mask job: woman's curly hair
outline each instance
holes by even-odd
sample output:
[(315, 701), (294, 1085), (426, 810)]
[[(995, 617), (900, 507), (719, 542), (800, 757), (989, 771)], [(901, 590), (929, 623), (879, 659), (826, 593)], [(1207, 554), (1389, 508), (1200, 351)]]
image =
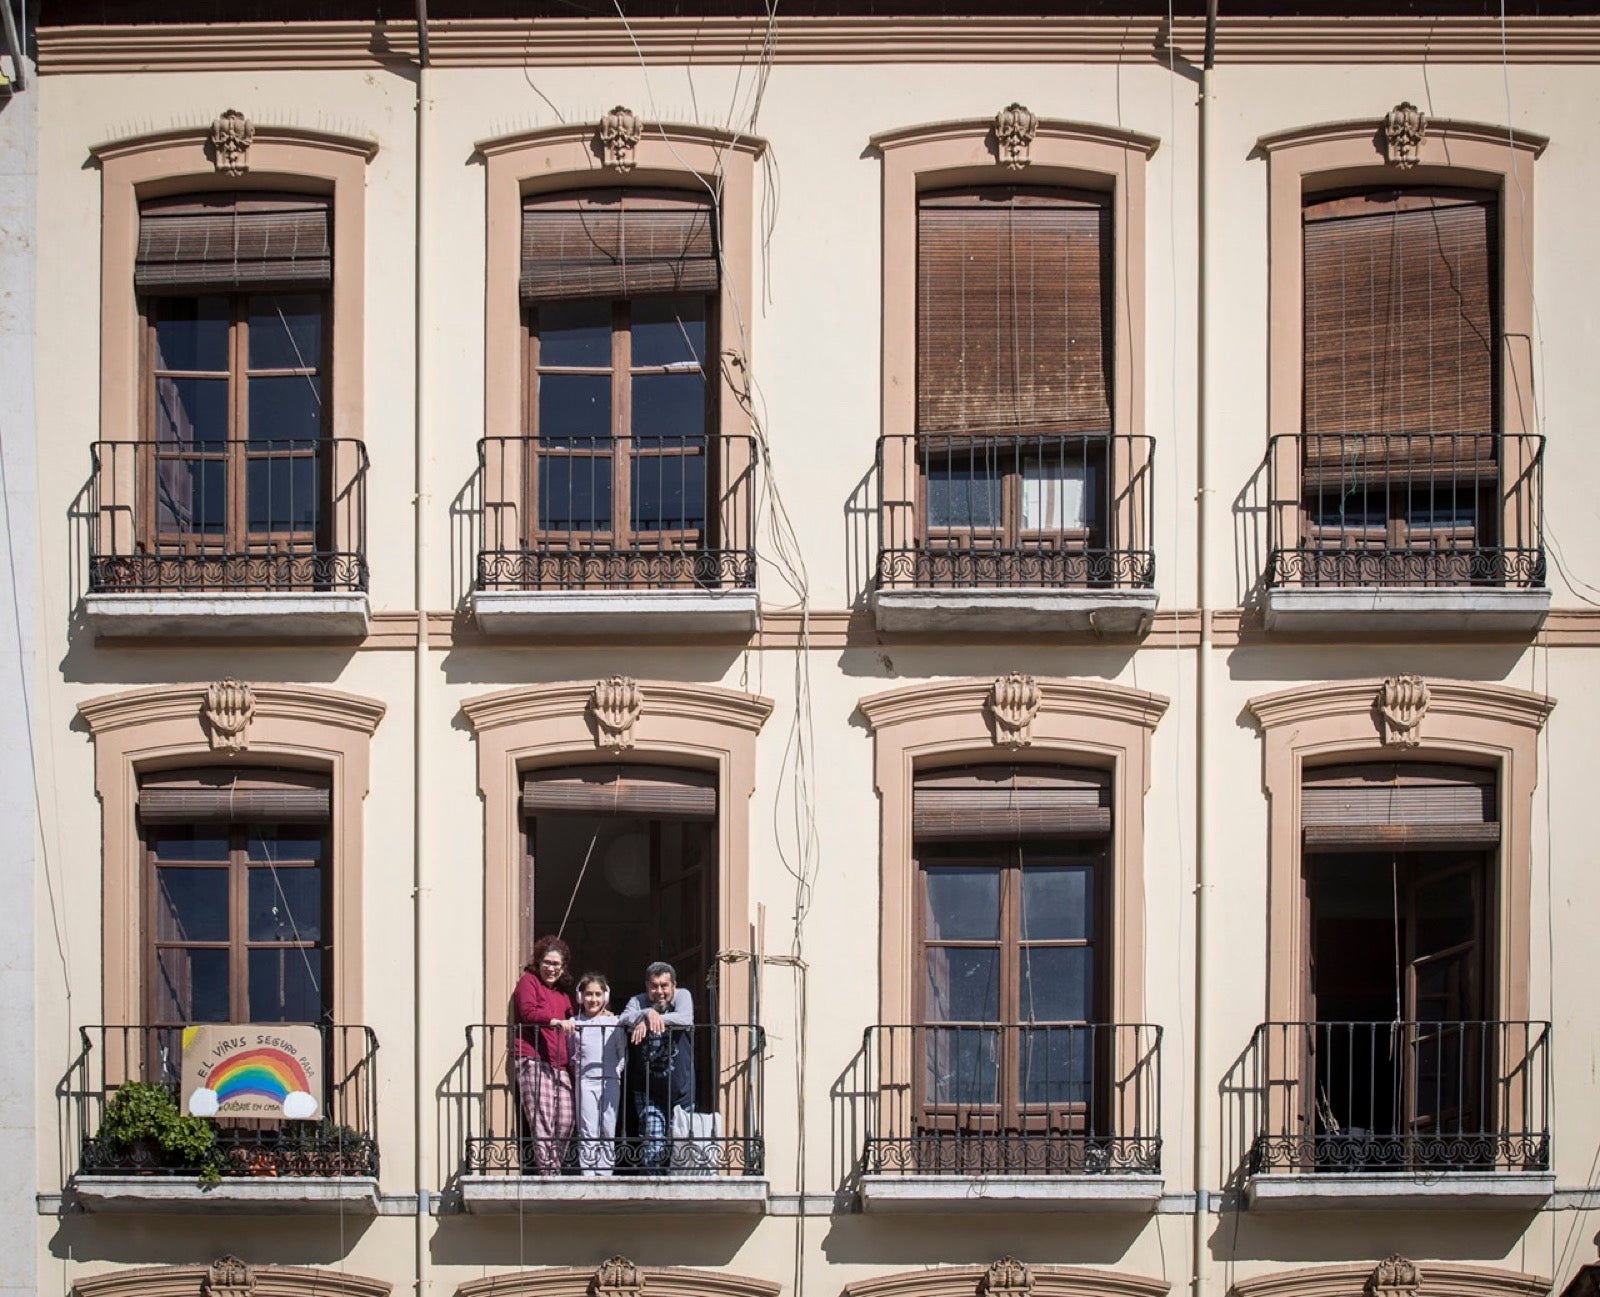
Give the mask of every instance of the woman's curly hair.
[(572, 959), (570, 948), (559, 936), (547, 935), (536, 943), (524, 971), (528, 972), (536, 977), (540, 976), (539, 966), (546, 954), (553, 952), (560, 955), (563, 960), (563, 970), (555, 985), (570, 992), (573, 986)]

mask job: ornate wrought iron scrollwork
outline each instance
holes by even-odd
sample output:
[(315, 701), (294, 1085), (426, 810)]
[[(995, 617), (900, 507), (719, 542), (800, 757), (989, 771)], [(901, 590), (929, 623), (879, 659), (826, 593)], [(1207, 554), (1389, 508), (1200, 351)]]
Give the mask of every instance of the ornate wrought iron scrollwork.
[(477, 587), (486, 590), (554, 590), (707, 589), (754, 588), (756, 573), (755, 554), (750, 550), (694, 549), (652, 551), (630, 550), (588, 550), (575, 552), (546, 549), (488, 550), (478, 553)]
[(1046, 1176), (1065, 1175), (1154, 1174), (1160, 1171), (1161, 1139), (1157, 1136), (1077, 1136), (1069, 1134), (973, 1133), (942, 1131), (927, 1131), (899, 1138), (874, 1137), (867, 1141), (864, 1170), (868, 1174), (966, 1175), (991, 1174)]
[(880, 550), (877, 579), (881, 588), (976, 589), (1020, 588), (1035, 589), (1149, 589), (1154, 583), (1154, 556), (1152, 551), (1121, 549), (984, 549), (929, 544), (913, 548)]
[(93, 556), (90, 567), (90, 590), (99, 593), (240, 592), (359, 592), (367, 590), (368, 566), (364, 553), (322, 551), (302, 554), (227, 554), (205, 555), (155, 553)]
[[(764, 1168), (764, 1147), (762, 1139), (737, 1137), (651, 1140), (628, 1136), (613, 1141), (614, 1169), (617, 1174), (692, 1175), (760, 1175)], [(471, 1137), (466, 1141), (465, 1169), (468, 1174), (534, 1175), (538, 1166), (551, 1164), (558, 1156), (568, 1159), (574, 1169), (579, 1165), (581, 1139), (546, 1141), (533, 1137), (517, 1136), (499, 1137)], [(546, 1144), (551, 1149), (548, 1159), (544, 1156)]]
[(1399, 547), (1350, 549), (1329, 545), (1276, 549), (1271, 554), (1270, 581), (1276, 587), (1445, 587), (1536, 588), (1545, 584), (1545, 560), (1543, 548), (1476, 547), (1444, 550)]
[(1549, 1155), (1548, 1137), (1540, 1133), (1504, 1133), (1378, 1134), (1353, 1130), (1338, 1133), (1328, 1132), (1258, 1136), (1252, 1149), (1251, 1166), (1256, 1173), (1312, 1171), (1328, 1172), (1389, 1171), (1449, 1172), (1453, 1171), (1546, 1169)]

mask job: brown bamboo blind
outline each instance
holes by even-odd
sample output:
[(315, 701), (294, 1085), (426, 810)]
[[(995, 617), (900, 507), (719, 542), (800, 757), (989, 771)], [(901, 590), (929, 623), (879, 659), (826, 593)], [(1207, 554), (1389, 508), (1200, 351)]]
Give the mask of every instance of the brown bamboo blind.
[(1301, 821), (1307, 849), (1336, 850), (1490, 846), (1500, 841), (1495, 777), (1491, 771), (1425, 763), (1336, 765), (1311, 771), (1304, 776), (1301, 801)]
[(134, 286), (143, 293), (187, 293), (220, 292), (257, 287), (319, 289), (332, 285), (331, 199), (312, 195), (222, 193), (149, 200), (141, 204)]
[(925, 772), (916, 776), (913, 791), (913, 837), (919, 841), (1031, 838), (1077, 838), (1106, 836), (1111, 830), (1110, 776), (1102, 771), (1049, 767), (983, 766)]
[(522, 222), (521, 298), (525, 303), (599, 298), (612, 299), (659, 293), (712, 293), (718, 286), (715, 206), (709, 193), (639, 190), (613, 190), (537, 196), (525, 200)]
[(712, 820), (717, 808), (716, 776), (710, 771), (643, 765), (571, 767), (529, 771), (523, 776), (522, 805), (524, 815), (535, 816), (556, 813), (629, 816), (655, 819)]
[[(1471, 465), (1492, 462), (1495, 425), (1497, 329), (1495, 198), (1479, 193), (1433, 189), (1348, 195), (1309, 202), (1304, 209), (1304, 423), (1308, 464), (1406, 460), (1431, 473), (1458, 475)], [(1434, 434), (1438, 440), (1396, 434)]]
[(144, 826), (233, 823), (270, 823), (325, 824), (331, 820), (331, 789), (328, 777), (308, 772), (254, 769), (202, 769), (149, 774), (140, 780), (137, 805), (139, 819)]
[(920, 432), (1110, 431), (1111, 422), (1112, 328), (1111, 206), (1107, 195), (1021, 188), (991, 188), (925, 194), (918, 205), (918, 428)]

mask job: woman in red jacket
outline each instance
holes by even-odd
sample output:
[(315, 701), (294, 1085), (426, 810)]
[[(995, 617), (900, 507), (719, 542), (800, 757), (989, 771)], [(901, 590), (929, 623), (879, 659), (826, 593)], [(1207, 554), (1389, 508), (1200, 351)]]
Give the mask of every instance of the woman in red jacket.
[(574, 1086), (570, 1065), (576, 1003), (572, 995), (571, 951), (559, 937), (549, 935), (539, 941), (515, 988), (516, 1050), (516, 1077), (537, 1175), (560, 1175), (577, 1126)]

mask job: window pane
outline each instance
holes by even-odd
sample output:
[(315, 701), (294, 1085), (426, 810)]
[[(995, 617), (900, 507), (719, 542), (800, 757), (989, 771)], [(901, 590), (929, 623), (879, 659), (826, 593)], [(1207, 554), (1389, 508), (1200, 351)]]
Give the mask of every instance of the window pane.
[(194, 534), (220, 534), (226, 526), (227, 463), (221, 459), (199, 460), (162, 456), (157, 459), (155, 478), (157, 528), (163, 533)]
[(252, 949), (248, 954), (249, 1000), (249, 1019), (253, 1022), (320, 1022), (324, 1016), (322, 995), (324, 951), (313, 948), (280, 948), (276, 949)]
[(1024, 940), (1082, 940), (1092, 937), (1092, 867), (1087, 865), (1046, 866), (1026, 865), (1022, 872), (1022, 936)]
[(160, 301), (155, 324), (156, 346), (155, 369), (160, 370), (201, 371), (224, 373), (228, 370), (228, 345), (229, 315), (227, 298), (219, 296), (165, 298)]
[(313, 375), (251, 379), (249, 385), (249, 437), (252, 442), (295, 440), (312, 442), (321, 435), (321, 377)]
[(703, 366), (705, 361), (705, 299), (701, 297), (637, 298), (632, 304), (632, 364), (637, 367), (677, 365)]
[(314, 941), (321, 939), (322, 871), (316, 867), (283, 867), (258, 866), (250, 869), (248, 879), (248, 939), (252, 941)]
[(995, 470), (970, 464), (938, 464), (928, 468), (926, 477), (928, 526), (937, 528), (990, 529), (999, 527), (1001, 522), (1001, 481)]
[(1097, 474), (1093, 466), (1035, 460), (1024, 462), (1022, 472), (1022, 524), (1024, 529), (1058, 531), (1088, 529), (1093, 523), (1092, 510)]
[(179, 868), (156, 869), (156, 905), (155, 924), (157, 941), (228, 941), (229, 933), (228, 899), (229, 895), (227, 868)]
[(612, 465), (609, 455), (588, 455), (572, 456), (546, 453), (538, 464), (539, 526), (544, 530), (591, 531), (608, 531), (611, 525), (612, 493)]
[(563, 445), (609, 441), (612, 435), (611, 379), (607, 376), (541, 374), (538, 379), (538, 423), (540, 439), (546, 444)]
[(191, 1023), (230, 1021), (229, 972), (229, 952), (225, 949), (199, 949), (165, 948), (157, 951), (157, 961), (154, 1012), (157, 1021)]
[(704, 531), (706, 510), (705, 457), (698, 454), (636, 455), (631, 462), (632, 527), (638, 531)]
[(207, 830), (196, 827), (161, 828), (159, 836), (151, 836), (147, 842), (157, 858), (164, 861), (227, 861), (230, 843), (226, 837), (212, 836)]
[(248, 858), (252, 861), (280, 862), (285, 861), (319, 861), (323, 858), (324, 840), (319, 836), (304, 837), (283, 835), (269, 828), (251, 828), (247, 843)]
[(927, 981), (925, 1018), (930, 1021), (995, 1022), (999, 1015), (999, 950), (991, 948), (931, 947), (926, 949)]
[(927, 940), (998, 940), (1000, 935), (1000, 874), (997, 868), (983, 865), (941, 865), (924, 867), (925, 893), (924, 926)]
[(1028, 1022), (1082, 1022), (1092, 1019), (1093, 989), (1093, 950), (1084, 946), (1025, 948), (1021, 951), (1019, 1012), (1020, 1020)]
[(316, 294), (263, 294), (249, 298), (249, 365), (251, 369), (320, 369), (322, 357), (322, 299)]
[(705, 404), (706, 382), (704, 375), (697, 373), (635, 375), (632, 380), (632, 436), (640, 441), (657, 441), (668, 447), (700, 447), (705, 443)]
[(1086, 1104), (1091, 1096), (1094, 1032), (1086, 1027), (1049, 1027), (1026, 1030), (1020, 1033), (1020, 1073), (1022, 1102), (1029, 1104)]
[(926, 1055), (925, 1087), (928, 1103), (938, 1105), (991, 1104), (997, 1102), (999, 1071), (999, 1033), (992, 1030), (967, 1028), (963, 1029), (929, 1029), (924, 1032)]
[(156, 414), (155, 441), (171, 447), (216, 444), (225, 441), (228, 435), (228, 383), (226, 379), (161, 378), (156, 381)]
[(592, 300), (544, 305), (537, 308), (536, 319), (539, 341), (539, 362), (541, 366), (562, 366), (609, 368), (611, 362), (612, 308), (610, 301)]
[(1388, 505), (1384, 492), (1353, 489), (1346, 492), (1331, 492), (1313, 495), (1307, 501), (1309, 520), (1315, 526), (1332, 527), (1385, 529), (1388, 521)]
[(319, 518), (319, 466), (315, 455), (299, 455), (268, 458), (252, 455), (247, 464), (247, 524), (250, 531), (315, 531)]

